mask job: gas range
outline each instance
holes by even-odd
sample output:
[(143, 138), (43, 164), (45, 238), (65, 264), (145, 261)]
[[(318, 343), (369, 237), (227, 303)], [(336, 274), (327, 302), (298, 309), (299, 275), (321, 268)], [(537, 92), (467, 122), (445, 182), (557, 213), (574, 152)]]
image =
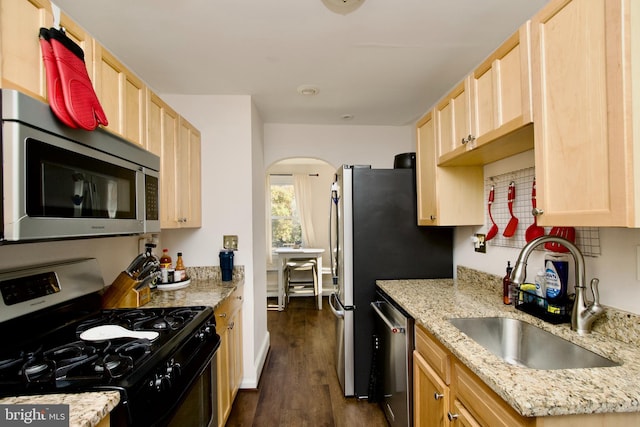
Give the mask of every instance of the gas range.
[(93, 258), (55, 265), (41, 266), (15, 272), (0, 272), (1, 312), (12, 311), (10, 318), (0, 318), (0, 334), (7, 339), (0, 353), (0, 396), (31, 394), (62, 393), (103, 390), (118, 390), (121, 395), (121, 404), (112, 415), (112, 422), (127, 425), (168, 425), (197, 381), (211, 365), (221, 340), (215, 331), (213, 308), (204, 306), (138, 309), (100, 309), (101, 282), (95, 283), (97, 263)]

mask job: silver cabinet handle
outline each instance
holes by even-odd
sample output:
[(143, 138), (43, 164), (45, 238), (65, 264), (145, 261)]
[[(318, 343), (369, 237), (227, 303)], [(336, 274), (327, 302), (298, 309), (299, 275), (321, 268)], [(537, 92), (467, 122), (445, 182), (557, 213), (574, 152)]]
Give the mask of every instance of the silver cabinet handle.
[(443, 394), (440, 394), (436, 392), (434, 394), (434, 398), (436, 401), (441, 399), (445, 397), (444, 396)]
[(544, 214), (544, 210), (540, 208), (533, 208), (532, 211), (532, 215), (537, 216), (542, 216), (540, 215)]
[(453, 422), (455, 420), (459, 417), (459, 414), (454, 414), (450, 412), (448, 412), (447, 415), (448, 419)]
[(234, 328), (235, 324), (236, 323), (232, 321), (232, 322), (229, 323), (228, 328), (230, 330), (232, 330)]
[(220, 316), (218, 317), (225, 318), (227, 317), (227, 314), (225, 313), (222, 313), (218, 315)]

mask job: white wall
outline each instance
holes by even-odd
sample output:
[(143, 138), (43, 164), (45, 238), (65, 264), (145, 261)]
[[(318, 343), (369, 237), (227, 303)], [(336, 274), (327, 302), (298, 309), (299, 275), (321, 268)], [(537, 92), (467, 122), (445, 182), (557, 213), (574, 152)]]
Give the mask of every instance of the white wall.
[[(265, 265), (265, 258), (254, 259), (255, 255), (264, 252), (264, 240), (259, 241), (259, 235), (264, 233), (264, 212), (254, 211), (254, 202), (264, 206), (264, 171), (260, 147), (262, 143), (261, 131), (262, 125), (252, 105), (250, 96), (197, 96), (164, 94), (163, 98), (201, 131), (202, 141), (202, 228), (192, 230), (166, 230), (161, 233), (161, 244), (172, 252), (183, 251), (185, 263), (192, 266), (204, 266), (219, 265), (219, 251), (222, 247), (223, 235), (229, 234), (238, 235), (238, 250), (234, 255), (234, 263), (245, 267), (245, 300), (243, 308), (243, 335), (244, 369), (243, 388), (255, 388), (268, 346), (268, 336), (266, 328), (266, 297), (263, 290), (265, 280), (263, 268), (257, 270), (253, 267)], [(256, 188), (256, 180), (262, 184)]]
[[(602, 304), (622, 310), (640, 314), (640, 282), (636, 277), (636, 247), (640, 245), (640, 229), (614, 228), (600, 228), (601, 257), (585, 257), (587, 286), (593, 277), (600, 278), (600, 299)], [(519, 253), (517, 249), (491, 246), (489, 241), (486, 254), (475, 253), (470, 237), (477, 232), (486, 232), (487, 227), (457, 227), (455, 233), (454, 265), (462, 265), (493, 274), (504, 276), (508, 259), (513, 265)], [(534, 165), (533, 152), (532, 151), (485, 166), (485, 176), (494, 176)], [(527, 278), (533, 280), (537, 270), (541, 268), (544, 262), (544, 251), (534, 251), (528, 262)], [(573, 277), (569, 283), (574, 283)], [(587, 296), (592, 297), (589, 291)]]
[(370, 164), (375, 168), (392, 168), (395, 154), (415, 151), (414, 126), (355, 126), (345, 125), (333, 126), (311, 125), (265, 124), (264, 128), (265, 142), (264, 163), (267, 167), (279, 160), (295, 157), (309, 157), (323, 160), (331, 164), (336, 168), (343, 164)]

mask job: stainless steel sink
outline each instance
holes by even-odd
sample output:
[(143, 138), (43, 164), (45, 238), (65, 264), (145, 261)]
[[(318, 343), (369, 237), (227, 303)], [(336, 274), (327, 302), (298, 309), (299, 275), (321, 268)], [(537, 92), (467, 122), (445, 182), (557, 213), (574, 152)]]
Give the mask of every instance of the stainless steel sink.
[(495, 317), (481, 318), (454, 318), (449, 321), (462, 332), (488, 350), (512, 365), (544, 370), (588, 368), (620, 366), (619, 364), (526, 322), (515, 319)]

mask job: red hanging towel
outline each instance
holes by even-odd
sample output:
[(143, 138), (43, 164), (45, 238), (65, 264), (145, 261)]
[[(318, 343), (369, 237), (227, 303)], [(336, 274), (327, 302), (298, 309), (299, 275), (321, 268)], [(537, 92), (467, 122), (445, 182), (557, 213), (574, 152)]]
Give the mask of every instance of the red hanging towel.
[(49, 29), (50, 41), (60, 76), (63, 95), (67, 111), (80, 128), (93, 131), (99, 124), (108, 125), (108, 121), (96, 95), (91, 81), (87, 72), (84, 60), (84, 53), (81, 48), (68, 38), (63, 31), (53, 28)]

